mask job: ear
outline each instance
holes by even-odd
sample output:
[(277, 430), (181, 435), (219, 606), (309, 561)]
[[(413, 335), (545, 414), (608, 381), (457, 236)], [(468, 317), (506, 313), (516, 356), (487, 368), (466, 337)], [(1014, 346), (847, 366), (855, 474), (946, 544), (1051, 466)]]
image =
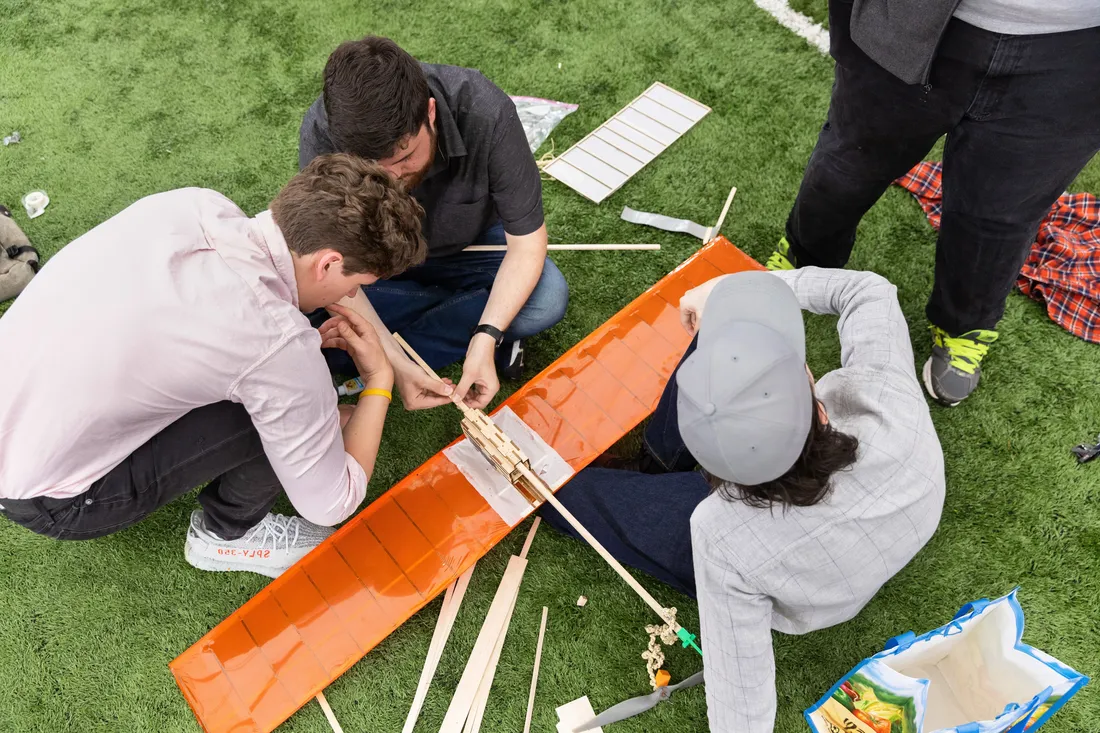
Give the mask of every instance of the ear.
[(819, 420), (822, 425), (829, 425), (829, 417), (826, 410), (825, 406), (822, 401), (816, 399), (816, 406)]
[(430, 97), (429, 100), (428, 112), (428, 116), (429, 126), (434, 129), (434, 126), (436, 118), (436, 101), (434, 97)]
[(344, 258), (340, 253), (332, 249), (323, 249), (317, 252), (313, 266), (314, 274), (318, 281), (322, 281), (329, 274), (343, 274), (343, 264)]

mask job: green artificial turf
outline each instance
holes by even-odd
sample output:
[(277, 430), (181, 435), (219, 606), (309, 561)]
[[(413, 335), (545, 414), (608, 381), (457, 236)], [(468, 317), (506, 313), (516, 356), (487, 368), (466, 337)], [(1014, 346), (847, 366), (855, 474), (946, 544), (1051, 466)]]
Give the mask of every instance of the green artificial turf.
[[(776, 242), (828, 103), (832, 63), (747, 0), (516, 0), (412, 1), (170, 0), (1, 0), (0, 13), (0, 134), (19, 129), (25, 141), (0, 151), (0, 201), (15, 209), (23, 193), (43, 187), (53, 200), (41, 219), (16, 218), (46, 255), (146, 194), (187, 185), (217, 188), (252, 213), (262, 209), (296, 168), (297, 129), (303, 112), (319, 92), (323, 61), (338, 42), (371, 32), (391, 36), (420, 59), (479, 68), (509, 93), (553, 98), (581, 105), (552, 135), (560, 152), (658, 79), (711, 106), (714, 112), (599, 207), (554, 181), (544, 185), (549, 231), (554, 242), (661, 242), (660, 253), (555, 253), (573, 292), (565, 321), (531, 343), (528, 373), (534, 374), (695, 250), (697, 241), (620, 222), (622, 205), (711, 222), (731, 185), (740, 189), (724, 233), (754, 257), (764, 258)], [(898, 632), (936, 628), (969, 599), (999, 596), (1019, 584), (1028, 624), (1024, 639), (1092, 676), (1100, 670), (1100, 464), (1077, 467), (1068, 447), (1100, 432), (1100, 351), (1049, 323), (1041, 306), (1014, 293), (979, 391), (957, 409), (931, 408), (946, 454), (948, 490), (941, 528), (928, 547), (851, 622), (803, 637), (775, 635), (779, 732), (804, 731), (800, 713), (849, 668)], [(85, 543), (57, 543), (0, 521), (0, 729), (7, 731), (195, 731), (198, 727), (167, 669), (168, 662), (265, 585), (261, 576), (196, 572), (183, 561), (183, 533), (194, 502), (184, 499), (119, 535)], [(641, 653), (651, 615), (589, 548), (544, 529), (537, 537), (485, 720), (484, 731), (521, 730), (540, 609), (551, 608), (533, 730), (553, 730), (555, 706), (587, 693), (597, 710), (647, 689)], [(348, 731), (397, 731), (413, 694), (439, 606), (437, 600), (331, 686), (327, 696)], [(875, 269), (897, 283), (920, 364), (930, 352), (923, 309), (932, 279), (934, 235), (911, 197), (895, 188), (865, 217), (851, 267)], [(517, 532), (480, 563), (418, 728), (436, 730), (506, 561), (523, 538)], [(370, 493), (377, 496), (457, 435), (457, 413), (445, 409), (413, 414), (393, 409)], [(611, 731), (693, 731), (706, 729), (704, 690), (698, 687)], [(1049, 724), (1050, 733), (1097, 730), (1100, 694), (1088, 687)], [(833, 319), (809, 319), (810, 366), (819, 374), (839, 364)], [(312, 703), (286, 723), (285, 731), (327, 731), (319, 708)], [(695, 604), (647, 578), (657, 597), (680, 608), (687, 626), (698, 629)], [(676, 680), (698, 669), (699, 659), (675, 650), (668, 664)], [(1100, 166), (1092, 164), (1073, 189), (1100, 191)], [(824, 0), (804, 0), (798, 7), (821, 18)], [(72, 386), (80, 387), (80, 363), (72, 364)], [(581, 593), (591, 600), (583, 610), (573, 604)]]

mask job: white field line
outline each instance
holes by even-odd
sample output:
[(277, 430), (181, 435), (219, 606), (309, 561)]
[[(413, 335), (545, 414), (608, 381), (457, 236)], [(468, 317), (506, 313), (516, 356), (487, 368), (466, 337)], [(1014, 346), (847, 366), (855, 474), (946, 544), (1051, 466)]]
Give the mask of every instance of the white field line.
[(756, 5), (770, 14), (782, 25), (801, 37), (824, 54), (829, 54), (829, 34), (820, 24), (816, 23), (810, 18), (792, 9), (788, 4), (787, 0), (753, 0)]

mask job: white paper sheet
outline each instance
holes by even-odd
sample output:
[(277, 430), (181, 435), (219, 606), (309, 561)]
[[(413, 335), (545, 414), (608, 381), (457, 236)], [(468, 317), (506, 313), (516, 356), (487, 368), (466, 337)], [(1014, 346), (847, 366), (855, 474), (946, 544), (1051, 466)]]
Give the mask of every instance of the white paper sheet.
[[(524, 519), (532, 510), (532, 506), (518, 489), (511, 485), (507, 480), (467, 438), (444, 450), (444, 455), (451, 461), (482, 496), (494, 511), (510, 526), (514, 526)], [(528, 458), (532, 469), (539, 476), (553, 489), (557, 489), (573, 476), (574, 472), (571, 466), (533, 430), (522, 421), (508, 406), (492, 416), (493, 420), (508, 437), (512, 439)]]

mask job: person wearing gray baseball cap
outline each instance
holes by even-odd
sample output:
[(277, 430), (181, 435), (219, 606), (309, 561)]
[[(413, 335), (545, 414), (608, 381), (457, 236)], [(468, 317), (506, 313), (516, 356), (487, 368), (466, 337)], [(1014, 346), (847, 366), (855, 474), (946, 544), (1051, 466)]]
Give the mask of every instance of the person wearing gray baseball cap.
[[(711, 732), (771, 733), (775, 724), (776, 701), (771, 631), (803, 634), (851, 619), (920, 550), (938, 527), (945, 487), (942, 452), (915, 369), (908, 328), (891, 284), (875, 273), (809, 268), (792, 271), (739, 273), (716, 278), (686, 293), (680, 303), (681, 321), (695, 338), (668, 385), (646, 430), (640, 455), (627, 459), (605, 455), (602, 466), (584, 469), (558, 492), (558, 499), (621, 561), (643, 570), (698, 599), (705, 665), (709, 723)], [(807, 365), (803, 311), (837, 315), (842, 365), (815, 381)], [(562, 532), (575, 534), (551, 507), (541, 509), (544, 518)]]

